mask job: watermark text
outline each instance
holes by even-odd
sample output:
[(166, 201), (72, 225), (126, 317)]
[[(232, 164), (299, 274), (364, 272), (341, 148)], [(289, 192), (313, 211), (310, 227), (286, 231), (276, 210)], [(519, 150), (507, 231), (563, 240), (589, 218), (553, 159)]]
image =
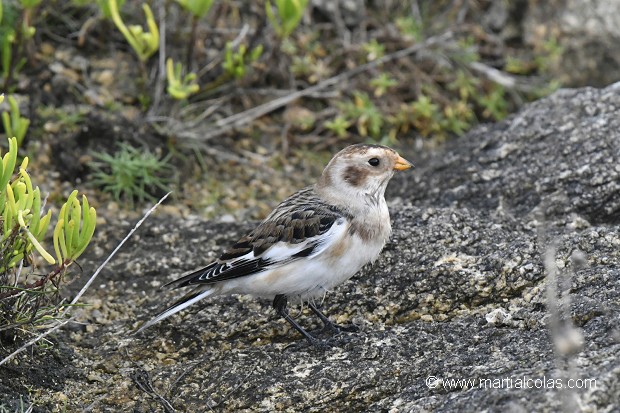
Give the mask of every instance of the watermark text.
[(480, 389), (597, 389), (597, 380), (593, 378), (555, 378), (546, 376), (538, 377), (521, 376), (517, 377), (481, 378), (468, 378), (440, 377), (431, 375), (426, 378), (425, 383), (429, 389), (443, 389), (447, 391), (462, 390), (475, 388)]

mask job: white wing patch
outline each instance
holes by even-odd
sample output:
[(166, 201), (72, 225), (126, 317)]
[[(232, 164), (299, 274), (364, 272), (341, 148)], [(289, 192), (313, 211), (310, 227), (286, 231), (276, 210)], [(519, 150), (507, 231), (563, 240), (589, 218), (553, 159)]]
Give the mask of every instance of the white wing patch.
[[(328, 231), (323, 234), (307, 239), (300, 243), (296, 244), (292, 244), (281, 241), (276, 243), (260, 255), (260, 258), (269, 261), (271, 265), (267, 266), (266, 269), (271, 269), (295, 259), (295, 255), (300, 253), (309, 248), (313, 248), (309, 255), (304, 255), (304, 258), (312, 258), (318, 256), (332, 245), (335, 241), (340, 239), (347, 230), (346, 220), (340, 217), (331, 227)], [(254, 253), (251, 252), (238, 259), (254, 259)]]
[(340, 218), (333, 223), (328, 231), (324, 233), (295, 244), (283, 241), (277, 242), (257, 256), (254, 251), (224, 262), (215, 262), (198, 273), (194, 273), (184, 276), (187, 280), (177, 285), (182, 287), (187, 285), (209, 283), (258, 274), (281, 267), (292, 262), (313, 258), (321, 254), (332, 246), (345, 235), (348, 230), (346, 218)]

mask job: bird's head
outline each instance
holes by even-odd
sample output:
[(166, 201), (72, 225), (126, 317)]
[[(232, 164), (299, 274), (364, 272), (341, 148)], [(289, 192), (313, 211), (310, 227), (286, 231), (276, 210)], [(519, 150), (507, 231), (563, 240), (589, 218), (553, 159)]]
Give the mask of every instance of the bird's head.
[(316, 188), (318, 193), (336, 204), (346, 205), (355, 198), (374, 198), (378, 200), (383, 197), (388, 183), (396, 171), (402, 171), (414, 166), (392, 149), (381, 145), (358, 144), (348, 146), (333, 157), (324, 170)]

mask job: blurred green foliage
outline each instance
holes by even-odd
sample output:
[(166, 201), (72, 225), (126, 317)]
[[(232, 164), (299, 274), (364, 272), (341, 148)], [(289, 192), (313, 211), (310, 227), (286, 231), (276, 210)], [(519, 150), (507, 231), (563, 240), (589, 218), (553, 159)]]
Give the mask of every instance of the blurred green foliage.
[[(142, 6), (145, 16), (147, 26), (150, 31), (145, 31), (141, 25), (133, 25), (127, 26), (122, 19), (119, 12), (119, 6), (116, 0), (107, 0), (107, 9), (113, 22), (133, 49), (140, 61), (144, 62), (158, 50), (159, 46), (159, 30), (150, 7), (147, 3), (143, 3)], [(102, 12), (106, 13), (102, 7)]]
[(105, 192), (110, 193), (117, 202), (127, 202), (132, 208), (136, 201), (140, 203), (147, 201), (158, 201), (154, 194), (158, 191), (169, 191), (168, 186), (172, 178), (172, 168), (169, 162), (171, 155), (161, 158), (147, 149), (137, 148), (123, 142), (118, 144), (118, 150), (113, 154), (102, 152), (93, 153), (93, 157), (97, 160), (92, 163), (91, 182)]
[(30, 124), (30, 120), (21, 116), (19, 106), (15, 98), (9, 95), (7, 98), (9, 106), (9, 111), (2, 112), (2, 121), (6, 136), (11, 137), (15, 137), (17, 142), (18, 147), (20, 148), (24, 139)]
[[(101, 14), (105, 19), (112, 20), (112, 10), (110, 6), (110, 0), (96, 0), (96, 3), (100, 10)], [(116, 0), (115, 6), (118, 10), (122, 9), (124, 4), (126, 0)], [(84, 5), (88, 4), (91, 0), (86, 0)]]
[(168, 58), (166, 63), (168, 87), (166, 88), (169, 95), (178, 100), (183, 100), (198, 92), (200, 88), (196, 81), (197, 76), (195, 73), (191, 72), (183, 76), (182, 74), (183, 68), (181, 63), (174, 64), (172, 59)]
[(208, 13), (211, 8), (213, 4), (214, 0), (176, 0), (176, 2), (182, 6), (186, 10), (191, 13), (194, 17), (199, 19), (204, 17)]
[[(24, 158), (19, 167), (17, 175), (13, 174), (18, 159), (18, 146), (16, 138), (9, 138), (9, 151), (0, 160), (0, 219), (2, 223), (2, 234), (0, 238), (0, 335), (14, 334), (13, 330), (28, 324), (36, 326), (53, 317), (60, 305), (59, 286), (69, 267), (85, 250), (93, 237), (96, 225), (96, 213), (94, 208), (90, 207), (87, 198), (83, 195), (81, 204), (77, 199), (77, 191), (73, 191), (62, 207), (53, 235), (53, 242), (56, 253), (56, 259), (47, 251), (43, 244), (52, 216), (51, 209), (44, 213), (44, 205), (39, 188), (33, 185), (27, 170), (28, 158)], [(25, 267), (33, 265), (35, 252), (51, 265), (55, 265), (54, 269), (34, 282), (26, 283)]]
[(246, 45), (242, 44), (235, 49), (230, 41), (226, 46), (225, 56), (222, 66), (226, 74), (235, 79), (239, 79), (244, 77), (250, 65), (254, 62), (261, 56), (263, 49), (262, 45), (260, 45), (248, 52)]
[(309, 0), (275, 0), (275, 5), (277, 12), (277, 16), (273, 11), (273, 7), (270, 1), (267, 0), (265, 4), (265, 9), (267, 17), (279, 38), (283, 39), (289, 37), (301, 21), (307, 5)]

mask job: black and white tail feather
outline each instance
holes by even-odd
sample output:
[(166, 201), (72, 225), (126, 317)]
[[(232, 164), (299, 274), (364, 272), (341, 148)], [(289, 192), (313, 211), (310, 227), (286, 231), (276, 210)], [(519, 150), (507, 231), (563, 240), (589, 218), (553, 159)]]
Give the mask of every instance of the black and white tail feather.
[(165, 310), (139, 328), (136, 332), (136, 334), (164, 319), (180, 311), (181, 311), (199, 301), (214, 294), (217, 291), (213, 288), (208, 288), (205, 290), (195, 290), (189, 293), (177, 301)]

